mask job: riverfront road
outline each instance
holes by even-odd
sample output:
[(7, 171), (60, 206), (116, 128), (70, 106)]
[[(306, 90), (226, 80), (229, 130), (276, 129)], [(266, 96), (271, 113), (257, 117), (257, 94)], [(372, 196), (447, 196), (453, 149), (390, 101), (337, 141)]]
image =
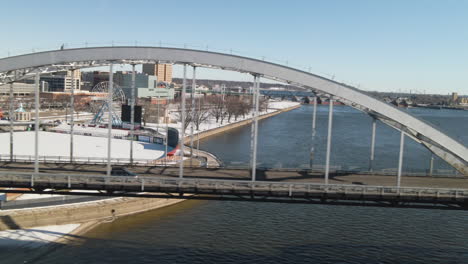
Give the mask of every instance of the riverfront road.
[[(295, 182), (319, 183), (323, 183), (323, 174), (319, 173), (311, 173), (307, 170), (257, 169), (257, 181), (264, 181)], [(468, 189), (468, 177), (440, 177), (418, 176), (403, 176), (401, 186), (406, 187), (454, 188)], [(201, 178), (231, 180), (250, 180), (250, 169), (218, 168), (194, 168), (184, 167), (184, 177), (189, 178)], [(392, 175), (371, 175), (348, 173), (332, 173), (328, 183), (333, 184), (344, 184), (386, 186), (396, 186), (396, 176)], [(106, 165), (75, 164), (41, 163), (40, 173), (70, 174), (75, 175), (106, 175)], [(171, 178), (179, 176), (179, 167), (143, 166), (125, 166), (128, 170), (142, 177), (154, 177)], [(20, 162), (16, 163), (2, 162), (0, 165), (0, 172), (32, 172), (34, 169), (34, 164)]]

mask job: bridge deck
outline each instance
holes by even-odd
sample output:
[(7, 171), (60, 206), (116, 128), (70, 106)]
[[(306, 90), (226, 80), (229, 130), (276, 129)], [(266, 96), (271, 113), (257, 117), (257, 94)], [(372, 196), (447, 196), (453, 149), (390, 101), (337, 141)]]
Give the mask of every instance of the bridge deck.
[[(270, 169), (268, 170), (258, 169), (256, 175), (257, 181), (279, 181), (294, 182), (323, 183), (323, 174), (317, 172), (313, 173), (307, 170), (290, 170)], [(408, 187), (454, 188), (468, 189), (468, 177), (432, 177), (420, 175), (422, 176), (403, 176), (401, 186)], [(331, 173), (329, 181), (332, 184), (376, 185), (381, 186), (396, 186), (396, 176), (390, 175), (371, 175), (347, 173)], [(250, 180), (250, 170), (246, 169), (220, 168), (192, 168), (186, 167), (184, 170), (184, 177), (189, 178), (201, 178), (235, 180)], [(41, 163), (40, 170), (41, 173), (51, 173), (89, 175), (106, 175), (106, 165), (71, 164)], [(142, 177), (179, 177), (179, 167), (145, 166), (125, 166), (131, 171)], [(32, 163), (5, 163), (0, 163), (0, 171), (30, 172), (34, 171)]]
[(105, 176), (105, 166), (50, 164), (43, 164), (40, 174), (33, 174), (29, 164), (3, 164), (0, 170), (0, 187), (32, 188), (36, 191), (41, 191), (45, 189), (64, 190), (68, 189), (87, 190), (103, 190), (107, 192), (98, 195), (107, 195), (153, 197), (180, 198), (177, 194), (195, 194), (185, 198), (269, 201), (284, 202), (325, 203), (335, 204), (388, 206), (453, 209), (468, 209), (468, 178), (405, 177), (403, 183), (405, 187), (399, 188), (393, 187), (395, 180), (395, 176), (349, 175), (337, 175), (333, 177), (329, 185), (322, 184), (321, 175), (309, 174), (304, 171), (263, 171), (261, 179), (255, 182), (249, 181), (249, 170), (186, 168), (185, 173), (186, 178), (178, 178), (178, 168), (144, 167), (136, 167), (131, 170), (138, 173), (139, 177)]

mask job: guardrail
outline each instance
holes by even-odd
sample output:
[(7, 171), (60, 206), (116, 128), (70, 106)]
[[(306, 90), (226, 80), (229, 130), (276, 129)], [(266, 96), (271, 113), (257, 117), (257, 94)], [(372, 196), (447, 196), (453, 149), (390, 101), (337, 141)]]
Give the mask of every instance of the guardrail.
[[(285, 198), (290, 199), (352, 200), (382, 202), (415, 203), (452, 204), (468, 208), (468, 189), (429, 188), (423, 187), (404, 187), (357, 185), (323, 184), (313, 183), (248, 181), (234, 180), (197, 179), (150, 177), (103, 176), (97, 175), (81, 175), (38, 173), (0, 172), (0, 187), (20, 187), (46, 189), (46, 188), (57, 189), (104, 190), (110, 191), (174, 193), (187, 193), (196, 194), (248, 196)], [(125, 196), (125, 193), (120, 195)]]
[[(75, 156), (72, 161), (72, 163), (83, 164), (107, 164), (107, 157), (77, 157)], [(36, 156), (32, 155), (13, 155), (13, 159), (11, 159), (10, 155), (0, 155), (0, 161), (4, 161), (9, 162), (11, 161), (16, 162), (34, 162)], [(39, 162), (70, 163), (70, 156), (38, 156)], [(157, 159), (133, 159), (133, 163), (139, 165), (154, 165)], [(125, 165), (130, 164), (130, 159), (126, 158), (111, 158), (111, 163), (113, 164), (120, 165), (118, 164)]]
[(45, 198), (31, 199), (22, 200), (4, 201), (0, 201), (0, 209), (4, 210), (15, 209), (19, 209), (35, 207), (47, 206), (68, 204), (85, 202), (101, 200), (110, 198), (106, 197), (84, 196), (79, 196), (57, 195), (59, 196)]
[[(366, 170), (348, 169), (343, 166), (335, 165), (330, 167), (330, 172), (336, 174), (351, 174), (389, 176), (394, 176), (397, 172), (397, 168), (390, 168), (370, 171)], [(413, 172), (403, 172), (403, 176), (410, 176), (415, 177), (419, 176), (446, 177), (456, 177), (461, 178), (465, 177), (454, 170), (440, 169), (435, 169), (431, 175), (429, 171)], [(133, 165), (140, 166), (174, 166), (174, 162), (178, 162), (178, 156), (175, 156), (165, 161), (165, 158), (155, 159), (133, 159)], [(257, 163), (257, 170), (274, 171), (274, 170), (287, 171), (309, 171), (317, 173), (323, 173), (325, 170), (325, 165), (316, 164), (315, 163), (311, 171), (308, 167), (292, 168), (274, 168), (262, 167), (261, 163)], [(77, 164), (81, 164), (98, 165), (107, 164), (107, 157), (77, 157), (75, 156), (72, 163)], [(241, 162), (237, 164), (228, 164), (228, 166), (212, 154), (201, 150), (199, 150), (201, 156), (209, 156), (218, 162), (221, 168), (250, 170), (249, 165)], [(70, 156), (39, 156), (39, 162), (44, 163), (70, 163)], [(34, 162), (34, 155), (13, 155), (13, 162)], [(130, 159), (126, 158), (112, 158), (110, 162), (114, 165), (130, 165)], [(11, 162), (10, 155), (0, 154), (0, 161)]]

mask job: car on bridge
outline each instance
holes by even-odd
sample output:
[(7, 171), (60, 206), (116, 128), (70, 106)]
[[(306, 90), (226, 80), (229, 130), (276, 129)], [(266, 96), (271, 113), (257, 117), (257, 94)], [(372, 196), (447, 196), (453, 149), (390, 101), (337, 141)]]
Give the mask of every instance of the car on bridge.
[(131, 177), (132, 176), (136, 178), (138, 177), (138, 175), (128, 170), (127, 168), (123, 167), (112, 167), (111, 174), (111, 176), (127, 176)]

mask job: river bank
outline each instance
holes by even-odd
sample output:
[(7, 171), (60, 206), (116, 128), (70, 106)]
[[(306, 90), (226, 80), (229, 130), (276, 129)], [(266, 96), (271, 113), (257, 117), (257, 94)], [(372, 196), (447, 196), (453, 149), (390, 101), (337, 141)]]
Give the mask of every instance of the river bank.
[[(160, 202), (167, 199), (123, 198), (114, 198), (121, 199), (120, 203), (112, 203), (107, 200), (103, 203), (99, 202), (92, 202), (88, 203), (87, 209), (82, 209), (83, 204), (58, 206), (47, 208), (24, 209), (0, 211), (0, 230), (8, 230), (6, 231), (0, 231), (0, 246), (10, 244), (14, 241), (18, 241), (22, 237), (29, 237), (23, 242), (15, 245), (18, 247), (35, 248), (39, 245), (47, 245), (54, 247), (61, 244), (68, 243), (97, 226), (101, 223), (111, 221), (124, 216), (152, 210), (172, 205), (184, 201), (183, 199)], [(245, 119), (220, 125), (207, 124), (195, 134), (198, 139), (206, 138), (239, 127), (252, 123), (251, 116), (247, 116)], [(296, 103), (281, 102), (275, 105), (260, 115), (259, 120), (271, 117), (300, 107), (300, 104)], [(159, 205), (149, 205), (140, 201), (149, 200)], [(185, 143), (190, 143), (190, 135), (185, 138)], [(139, 207), (132, 206), (132, 201), (139, 204)], [(216, 161), (213, 164), (217, 162), (215, 157), (211, 158)], [(205, 155), (211, 155), (209, 152)]]

